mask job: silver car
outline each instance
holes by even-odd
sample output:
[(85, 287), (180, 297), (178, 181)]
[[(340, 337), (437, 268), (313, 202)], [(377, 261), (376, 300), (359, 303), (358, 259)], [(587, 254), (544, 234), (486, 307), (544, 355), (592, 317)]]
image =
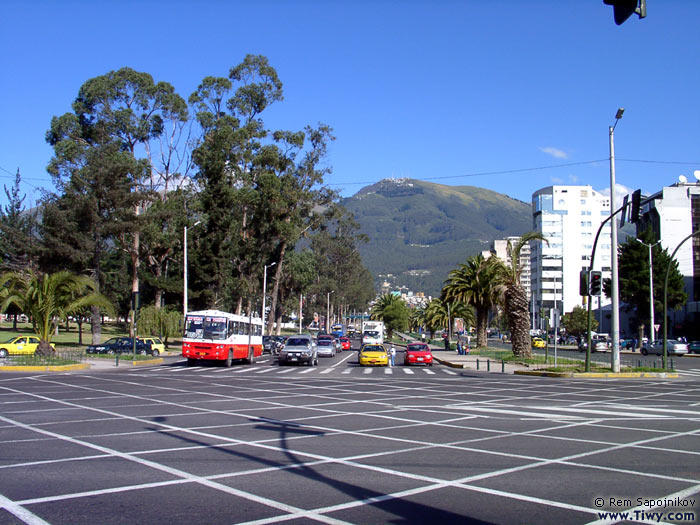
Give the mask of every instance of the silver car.
[(290, 336), (287, 340), (286, 345), (280, 350), (278, 360), (280, 366), (288, 364), (307, 364), (310, 366), (314, 366), (318, 365), (318, 354), (316, 345), (311, 337), (306, 335), (300, 335), (296, 336)]
[[(680, 356), (688, 354), (688, 345), (677, 340), (669, 339), (667, 342), (667, 354)], [(642, 355), (646, 355), (650, 354), (655, 355), (663, 355), (663, 340), (658, 340), (653, 343), (646, 343), (642, 346), (641, 351)]]
[(333, 340), (329, 339), (319, 339), (316, 344), (317, 346), (318, 355), (322, 357), (334, 357), (336, 354), (336, 346)]

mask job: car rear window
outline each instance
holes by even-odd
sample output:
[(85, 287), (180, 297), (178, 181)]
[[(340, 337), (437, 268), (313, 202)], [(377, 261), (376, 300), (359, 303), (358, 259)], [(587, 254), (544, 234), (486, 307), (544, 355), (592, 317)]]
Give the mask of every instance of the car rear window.
[(408, 345), (407, 348), (408, 351), (427, 351), (431, 350), (426, 345)]
[(304, 338), (290, 338), (287, 342), (287, 346), (308, 346), (309, 344), (309, 340)]

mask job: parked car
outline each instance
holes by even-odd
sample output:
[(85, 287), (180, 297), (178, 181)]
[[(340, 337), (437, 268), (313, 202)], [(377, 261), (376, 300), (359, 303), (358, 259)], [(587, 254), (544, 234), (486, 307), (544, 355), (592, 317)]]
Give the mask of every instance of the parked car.
[[(14, 336), (5, 341), (0, 344), (0, 358), (4, 358), (10, 355), (34, 355), (38, 346), (40, 341), (38, 337), (32, 336)], [(52, 347), (55, 351), (55, 345), (51, 344)]]
[(388, 354), (386, 348), (380, 344), (369, 343), (363, 345), (360, 350), (358, 359), (360, 366), (388, 366), (389, 360)]
[(689, 343), (688, 344), (688, 349), (689, 353), (691, 353), (700, 354), (700, 341), (693, 341)]
[(144, 337), (138, 338), (143, 342), (150, 345), (152, 350), (152, 355), (157, 356), (164, 352), (165, 352), (165, 345), (159, 337), (154, 337), (150, 336), (148, 337)]
[[(688, 352), (688, 345), (677, 340), (669, 339), (667, 342), (667, 354), (679, 356), (686, 355)], [(663, 340), (658, 340), (651, 343), (646, 343), (641, 349), (642, 355), (663, 355)]]
[(422, 364), (429, 366), (433, 366), (433, 357), (429, 346), (424, 343), (409, 343), (406, 348), (404, 362), (405, 366)]
[(324, 339), (318, 339), (317, 343), (316, 343), (318, 355), (320, 357), (334, 357), (336, 354), (336, 347), (334, 341), (331, 339), (322, 338)]
[[(132, 338), (126, 337), (114, 337), (103, 343), (88, 346), (86, 350), (86, 354), (129, 354), (134, 352), (134, 342)], [(150, 345), (137, 338), (135, 350), (137, 354), (144, 355), (153, 355), (153, 350)]]
[(284, 348), (280, 350), (279, 355), (278, 362), (280, 366), (288, 364), (299, 364), (304, 363), (313, 366), (318, 365), (318, 356), (317, 347), (310, 335), (289, 336)]

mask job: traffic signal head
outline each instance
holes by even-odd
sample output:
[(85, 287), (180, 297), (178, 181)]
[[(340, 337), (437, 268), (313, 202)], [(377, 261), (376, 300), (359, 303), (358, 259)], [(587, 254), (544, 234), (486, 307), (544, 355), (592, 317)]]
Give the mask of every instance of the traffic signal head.
[(624, 22), (634, 13), (638, 14), (640, 19), (646, 17), (646, 0), (603, 0), (605, 5), (612, 5), (614, 10), (614, 19), (616, 24), (620, 25)]
[(581, 296), (589, 296), (589, 273), (587, 269), (582, 269), (580, 272), (580, 281), (579, 292)]
[(630, 222), (635, 223), (635, 224), (641, 222), (641, 190), (637, 189), (632, 195), (631, 207), (630, 214)]
[(590, 271), (589, 288), (589, 295), (594, 296), (600, 296), (602, 291), (602, 273), (599, 271)]

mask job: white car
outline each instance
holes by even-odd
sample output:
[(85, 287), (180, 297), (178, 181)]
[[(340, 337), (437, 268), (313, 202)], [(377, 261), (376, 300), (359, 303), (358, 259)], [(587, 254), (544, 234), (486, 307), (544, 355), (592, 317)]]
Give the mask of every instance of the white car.
[[(667, 354), (680, 356), (688, 354), (688, 345), (677, 340), (669, 339), (667, 342)], [(642, 346), (641, 351), (642, 355), (646, 355), (650, 354), (655, 355), (663, 355), (663, 339), (652, 342), (654, 343), (647, 343)]]

